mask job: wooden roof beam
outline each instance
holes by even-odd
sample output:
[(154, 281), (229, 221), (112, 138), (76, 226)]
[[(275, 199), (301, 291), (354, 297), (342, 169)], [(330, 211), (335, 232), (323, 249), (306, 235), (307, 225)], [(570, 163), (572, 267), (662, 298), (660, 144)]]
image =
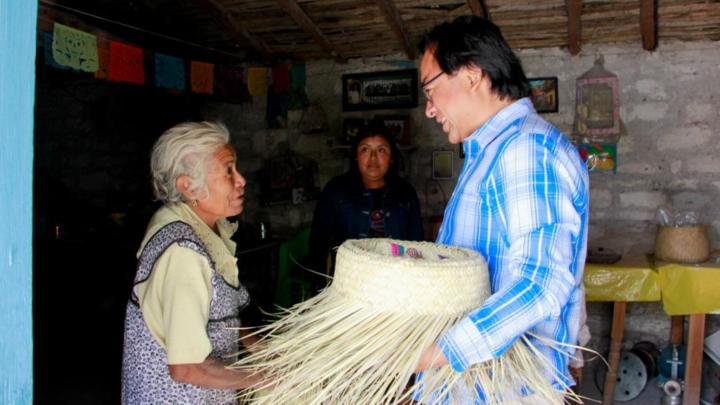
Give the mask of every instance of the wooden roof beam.
[(241, 45), (245, 47), (250, 54), (255, 54), (261, 58), (266, 60), (271, 61), (277, 58), (267, 47), (264, 43), (252, 37), (239, 20), (232, 17), (231, 13), (217, 0), (201, 0), (198, 3), (216, 16), (219, 22), (231, 37)]
[(290, 15), (293, 20), (330, 56), (337, 62), (343, 64), (348, 62), (335, 48), (315, 24), (300, 7), (295, 0), (276, 0), (286, 13)]
[(582, 27), (581, 24), (582, 0), (565, 0), (566, 7), (568, 16), (567, 15), (568, 23), (567, 25), (568, 29), (568, 41), (569, 51), (571, 55), (576, 55), (580, 53), (581, 31)]
[(640, 9), (640, 25), (643, 43), (643, 48), (648, 51), (654, 51), (657, 45), (657, 5), (655, 0), (641, 0)]
[(400, 41), (409, 59), (414, 60), (417, 54), (414, 46), (411, 45), (407, 29), (404, 22), (401, 17), (400, 14), (392, 0), (376, 0), (378, 7), (393, 31)]
[(474, 15), (487, 19), (488, 21), (492, 21), (489, 12), (487, 5), (485, 0), (467, 0), (467, 3), (471, 10)]

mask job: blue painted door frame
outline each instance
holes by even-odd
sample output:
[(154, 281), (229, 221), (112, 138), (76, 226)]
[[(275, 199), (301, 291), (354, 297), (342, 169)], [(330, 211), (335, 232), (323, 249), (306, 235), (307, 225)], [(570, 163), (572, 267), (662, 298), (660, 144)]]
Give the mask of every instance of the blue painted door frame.
[(36, 32), (38, 6), (36, 1), (22, 0), (0, 0), (0, 404), (32, 404), (33, 394), (32, 287), (32, 186), (33, 154), (33, 112), (35, 81)]

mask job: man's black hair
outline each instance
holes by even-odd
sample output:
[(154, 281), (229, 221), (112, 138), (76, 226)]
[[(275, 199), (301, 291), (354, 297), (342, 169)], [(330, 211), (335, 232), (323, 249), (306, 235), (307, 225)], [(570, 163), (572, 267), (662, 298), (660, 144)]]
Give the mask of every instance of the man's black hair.
[(483, 18), (475, 16), (461, 16), (452, 21), (440, 24), (425, 32), (423, 39), (419, 42), (418, 46), (421, 56), (427, 50), (432, 52), (440, 67), (445, 74), (455, 75), (462, 67), (477, 66), (482, 70), (483, 75), (490, 78), (492, 85), (492, 90), (502, 99), (516, 100), (521, 98), (530, 96), (531, 92), (529, 83), (522, 68), (521, 62), (504, 39), (500, 30), (495, 24)]
[(350, 168), (348, 173), (361, 179), (362, 177), (358, 167), (357, 158), (357, 148), (364, 139), (376, 136), (380, 136), (384, 138), (390, 146), (391, 152), (391, 160), (388, 171), (384, 177), (387, 183), (391, 183), (399, 178), (398, 167), (397, 161), (401, 158), (393, 135), (389, 128), (384, 125), (382, 121), (378, 120), (370, 120), (360, 129), (359, 133), (355, 138), (353, 142), (349, 153), (351, 160)]

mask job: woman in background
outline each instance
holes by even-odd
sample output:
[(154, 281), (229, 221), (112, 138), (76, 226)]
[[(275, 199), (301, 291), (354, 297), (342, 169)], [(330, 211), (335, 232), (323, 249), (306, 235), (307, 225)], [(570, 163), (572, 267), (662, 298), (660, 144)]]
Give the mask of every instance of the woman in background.
[(135, 405), (148, 404), (219, 404), (232, 400), (237, 390), (261, 383), (258, 376), (226, 368), (238, 351), (240, 319), (239, 312), (249, 301), (248, 293), (238, 280), (238, 270), (235, 257), (235, 243), (230, 240), (238, 225), (227, 221), (227, 217), (239, 215), (243, 209), (245, 180), (236, 168), (236, 154), (229, 142), (229, 133), (222, 124), (203, 122), (180, 124), (166, 131), (154, 145), (151, 158), (152, 181), (156, 198), (165, 203), (151, 219), (138, 254), (138, 265), (133, 291), (127, 306), (122, 377), (122, 403)]
[(372, 121), (361, 130), (351, 149), (354, 159), (348, 172), (329, 181), (322, 192), (314, 213), (312, 230), (310, 237), (310, 254), (313, 268), (322, 271), (326, 270), (328, 255), (333, 249), (349, 239), (376, 238), (389, 238), (403, 240), (422, 240), (424, 236), (418, 200), (415, 190), (410, 184), (399, 178), (397, 166), (399, 155), (394, 138), (387, 127), (378, 121)]

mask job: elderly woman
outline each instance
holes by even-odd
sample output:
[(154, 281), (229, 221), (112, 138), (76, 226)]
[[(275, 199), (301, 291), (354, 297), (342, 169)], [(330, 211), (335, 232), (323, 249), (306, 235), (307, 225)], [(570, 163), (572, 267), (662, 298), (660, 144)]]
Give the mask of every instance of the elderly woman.
[(230, 238), (238, 226), (225, 218), (240, 214), (243, 209), (245, 178), (236, 170), (236, 154), (229, 142), (229, 133), (223, 125), (209, 122), (180, 124), (166, 131), (154, 145), (151, 158), (152, 181), (156, 198), (165, 203), (151, 219), (138, 254), (138, 264), (133, 291), (127, 307), (122, 378), (122, 404), (219, 404), (234, 397), (237, 390), (259, 383), (259, 377), (226, 368), (238, 351), (240, 311), (249, 301), (248, 292), (238, 281), (238, 270), (234, 256), (235, 244)]

